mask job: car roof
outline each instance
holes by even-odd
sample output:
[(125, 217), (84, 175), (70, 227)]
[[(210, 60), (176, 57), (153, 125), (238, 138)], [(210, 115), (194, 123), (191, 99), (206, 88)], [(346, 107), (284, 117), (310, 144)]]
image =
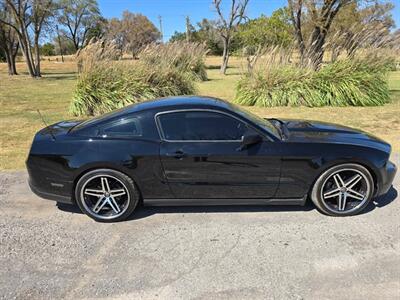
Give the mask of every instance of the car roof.
[[(151, 111), (155, 113), (171, 110), (198, 109), (210, 109), (227, 111), (237, 115), (235, 107), (232, 103), (216, 98), (204, 96), (173, 96), (169, 97), (159, 98), (129, 105), (119, 109), (94, 118), (85, 121), (75, 126), (73, 130), (81, 130), (85, 128), (89, 128), (116, 118), (123, 117), (132, 113), (139, 113), (147, 111)], [(276, 134), (269, 132), (268, 134), (276, 137)], [(240, 114), (243, 118), (243, 114)]]
[(133, 113), (138, 113), (151, 110), (158, 112), (168, 110), (191, 109), (195, 108), (204, 109), (208, 108), (226, 110), (232, 110), (232, 104), (223, 100), (215, 98), (202, 96), (174, 96), (170, 97), (159, 98), (132, 104), (124, 107), (99, 116), (85, 121), (76, 126), (74, 130), (80, 130), (87, 127), (105, 122), (109, 120), (127, 115)]
[(218, 108), (227, 109), (231, 108), (231, 104), (223, 100), (215, 98), (203, 96), (175, 96), (171, 97), (160, 98), (139, 103), (130, 105), (121, 110), (121, 113), (125, 114), (126, 113), (138, 112), (146, 110), (172, 108), (172, 107), (177, 109), (182, 108), (191, 108), (196, 107), (200, 108), (204, 107), (214, 107)]

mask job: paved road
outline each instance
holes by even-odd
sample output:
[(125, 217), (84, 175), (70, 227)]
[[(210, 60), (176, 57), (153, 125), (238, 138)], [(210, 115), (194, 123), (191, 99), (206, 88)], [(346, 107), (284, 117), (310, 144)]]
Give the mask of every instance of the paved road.
[(30, 192), (26, 183), (26, 172), (0, 173), (0, 298), (64, 298), (184, 299), (400, 299), (400, 202), (395, 200), (400, 189), (399, 175), (395, 180), (395, 186), (386, 197), (379, 199), (362, 215), (345, 218), (335, 218), (322, 215), (311, 205), (304, 207), (242, 207), (174, 208), (141, 208), (129, 221), (116, 224), (106, 224), (96, 223), (70, 206), (57, 207), (54, 202), (39, 199)]

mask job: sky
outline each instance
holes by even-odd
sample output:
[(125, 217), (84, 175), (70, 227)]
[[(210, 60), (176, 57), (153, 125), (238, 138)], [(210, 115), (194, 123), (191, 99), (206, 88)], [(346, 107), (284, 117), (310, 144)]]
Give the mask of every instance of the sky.
[[(175, 31), (185, 32), (185, 17), (189, 16), (192, 24), (195, 24), (205, 18), (214, 19), (217, 17), (215, 11), (212, 6), (212, 0), (99, 0), (99, 4), (102, 15), (107, 18), (116, 17), (121, 17), (123, 11), (128, 10), (135, 13), (140, 13), (146, 16), (159, 28), (159, 15), (162, 19), (162, 25), (164, 37), (164, 41), (167, 41)], [(250, 0), (247, 10), (248, 17), (253, 18), (260, 16), (262, 14), (269, 16), (275, 10), (286, 5), (287, 0)], [(400, 27), (400, 0), (391, 0), (395, 5), (393, 16), (397, 26)], [(222, 0), (226, 12), (231, 0)]]

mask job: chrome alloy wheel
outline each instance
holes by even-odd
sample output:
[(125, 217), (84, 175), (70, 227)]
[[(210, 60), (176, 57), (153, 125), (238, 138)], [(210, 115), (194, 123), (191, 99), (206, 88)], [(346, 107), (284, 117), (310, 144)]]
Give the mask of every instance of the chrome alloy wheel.
[(323, 183), (321, 191), (321, 198), (327, 209), (335, 213), (348, 213), (356, 210), (362, 206), (369, 198), (372, 191), (372, 188), (366, 176), (358, 170), (349, 168), (345, 168), (337, 171), (330, 175)]
[(82, 203), (88, 213), (100, 219), (108, 220), (116, 218), (122, 215), (128, 208), (130, 200), (130, 196), (127, 188), (122, 181), (110, 175), (97, 175), (90, 178), (82, 185), (81, 194)]

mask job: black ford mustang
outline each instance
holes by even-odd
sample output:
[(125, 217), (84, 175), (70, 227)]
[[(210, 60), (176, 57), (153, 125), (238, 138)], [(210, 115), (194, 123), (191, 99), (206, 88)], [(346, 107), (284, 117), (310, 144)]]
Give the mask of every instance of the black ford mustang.
[(385, 142), (368, 134), (343, 126), (318, 122), (292, 120), (262, 119), (231, 104), (218, 99), (202, 97), (173, 97), (135, 104), (99, 117), (82, 122), (61, 122), (43, 129), (36, 134), (27, 161), (31, 189), (41, 197), (62, 202), (77, 204), (84, 213), (98, 221), (116, 221), (126, 219), (140, 202), (146, 205), (279, 204), (292, 204), (303, 205), (309, 196), (320, 211), (328, 215), (343, 216), (356, 214), (365, 208), (373, 197), (386, 193), (390, 187), (396, 171), (395, 165), (389, 161), (391, 146)]

